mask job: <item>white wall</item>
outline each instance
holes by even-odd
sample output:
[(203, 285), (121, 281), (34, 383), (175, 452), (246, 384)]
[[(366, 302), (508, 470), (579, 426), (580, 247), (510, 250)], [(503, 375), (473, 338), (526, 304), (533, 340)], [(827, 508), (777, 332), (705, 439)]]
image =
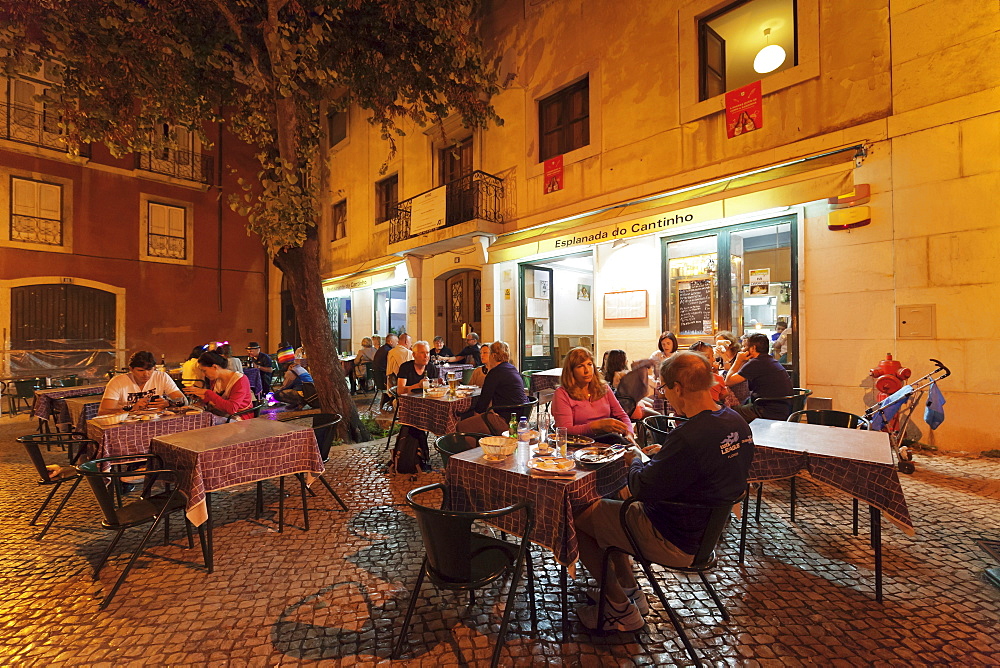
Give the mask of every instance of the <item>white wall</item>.
[[(597, 354), (599, 360), (607, 349), (623, 349), (630, 361), (647, 357), (655, 351), (661, 327), (660, 278), (660, 237), (650, 236), (630, 239), (627, 245), (614, 249), (610, 243), (597, 246), (595, 256), (596, 283), (593, 296), (597, 322)], [(604, 295), (609, 292), (633, 291), (631, 290), (648, 290), (647, 317), (643, 319), (604, 320)]]
[[(553, 306), (553, 332), (555, 336), (578, 336), (583, 335), (592, 336), (594, 332), (593, 271), (558, 268), (553, 268), (552, 286)], [(591, 301), (577, 300), (577, 286), (582, 283), (591, 286)]]

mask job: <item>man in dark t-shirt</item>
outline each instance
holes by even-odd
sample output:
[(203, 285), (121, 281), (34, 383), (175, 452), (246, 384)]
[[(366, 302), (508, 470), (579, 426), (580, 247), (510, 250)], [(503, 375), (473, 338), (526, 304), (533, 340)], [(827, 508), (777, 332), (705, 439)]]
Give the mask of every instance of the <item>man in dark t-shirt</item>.
[[(401, 364), (396, 375), (397, 379), (397, 393), (403, 395), (419, 389), (424, 379), (433, 379), (439, 377), (439, 372), (436, 366), (429, 362), (430, 354), (429, 344), (425, 341), (418, 341), (410, 347), (414, 358)], [(427, 432), (408, 425), (401, 425), (400, 434), (409, 434), (425, 443), (427, 438)]]
[[(678, 509), (670, 502), (716, 506), (735, 502), (745, 490), (754, 452), (751, 430), (745, 420), (732, 410), (716, 404), (709, 390), (715, 382), (708, 360), (697, 353), (684, 351), (674, 354), (663, 363), (660, 372), (665, 397), (680, 415), (689, 418), (668, 434), (663, 445), (645, 463), (636, 448), (625, 453), (629, 461), (628, 488), (637, 502), (629, 507), (625, 520), (644, 555), (652, 561), (670, 566), (686, 567), (691, 565), (709, 519), (709, 510)], [(621, 500), (601, 499), (592, 504), (575, 519), (581, 560), (594, 577), (600, 578), (604, 550), (611, 545), (633, 552), (620, 520)], [(605, 587), (608, 604), (605, 611), (604, 629), (631, 632), (642, 627), (648, 604), (633, 575), (630, 559), (625, 554), (615, 553)], [(579, 607), (577, 612), (584, 627), (597, 629), (597, 605)]]
[(479, 335), (475, 332), (469, 332), (466, 337), (466, 346), (455, 356), (447, 360), (454, 363), (467, 364), (475, 366), (479, 364), (480, 358)]
[[(738, 353), (726, 376), (726, 386), (732, 386), (747, 380), (749, 388), (751, 400), (759, 398), (791, 396), (794, 392), (789, 375), (782, 365), (769, 354), (770, 342), (766, 335), (754, 333), (749, 337), (742, 351)], [(760, 402), (736, 407), (737, 412), (749, 422), (758, 417), (776, 420), (787, 420), (791, 407), (788, 401), (778, 400)]]

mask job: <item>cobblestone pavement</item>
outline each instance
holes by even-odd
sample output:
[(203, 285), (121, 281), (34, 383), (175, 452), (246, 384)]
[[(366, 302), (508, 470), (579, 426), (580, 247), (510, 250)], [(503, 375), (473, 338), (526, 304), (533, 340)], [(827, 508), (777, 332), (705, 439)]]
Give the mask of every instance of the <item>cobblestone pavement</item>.
[[(485, 592), (471, 608), (464, 597), (440, 593), (425, 585), (403, 660), (388, 659), (422, 555), (417, 528), (403, 501), (407, 489), (441, 479), (439, 473), (391, 477), (379, 471), (385, 456), (384, 441), (335, 449), (327, 477), (352, 509), (341, 513), (324, 489), (310, 504), (311, 531), (292, 526), (276, 533), (277, 485), (266, 483), (266, 518), (255, 522), (253, 485), (216, 494), (216, 572), (207, 575), (197, 549), (187, 549), (176, 521), (171, 545), (153, 544), (107, 610), (97, 610), (142, 531), (129, 532), (97, 583), (91, 581), (92, 564), (111, 538), (101, 527), (91, 492), (82, 485), (44, 541), (37, 543), (27, 522), (45, 494), (15, 437), (32, 431), (35, 423), (24, 416), (0, 419), (0, 521), (5, 531), (0, 546), (0, 665), (171, 665), (488, 666), (503, 600), (499, 586)], [(902, 480), (918, 534), (911, 538), (885, 523), (885, 603), (874, 602), (873, 561), (866, 534), (850, 535), (850, 499), (804, 480), (801, 484), (795, 525), (788, 522), (788, 484), (767, 484), (760, 526), (751, 524), (747, 565), (741, 569), (734, 563), (737, 532), (730, 529), (721, 550), (721, 565), (711, 576), (733, 616), (723, 623), (701, 586), (664, 574), (671, 603), (679, 611), (700, 655), (714, 665), (1000, 665), (1000, 592), (984, 581), (982, 571), (996, 563), (974, 540), (1000, 538), (1000, 461), (917, 455), (917, 473)], [(690, 663), (656, 601), (642, 633), (588, 636), (574, 619), (569, 642), (561, 643), (557, 572), (547, 552), (535, 549), (537, 631), (531, 628), (525, 596), (518, 596), (515, 622), (502, 657), (502, 665), (633, 666)], [(286, 503), (286, 520), (302, 525), (297, 493)], [(571, 606), (584, 600), (583, 580), (571, 584)]]

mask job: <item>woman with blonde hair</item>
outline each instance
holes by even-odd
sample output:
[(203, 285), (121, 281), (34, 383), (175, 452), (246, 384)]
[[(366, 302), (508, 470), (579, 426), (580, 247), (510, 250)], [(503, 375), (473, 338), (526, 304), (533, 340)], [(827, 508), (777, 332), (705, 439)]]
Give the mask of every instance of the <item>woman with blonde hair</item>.
[(585, 348), (577, 347), (568, 352), (562, 366), (561, 384), (554, 394), (551, 409), (557, 427), (565, 427), (568, 434), (589, 436), (605, 442), (619, 442), (622, 436), (634, 432), (631, 420), (622, 408), (610, 387), (597, 374), (592, 353)]

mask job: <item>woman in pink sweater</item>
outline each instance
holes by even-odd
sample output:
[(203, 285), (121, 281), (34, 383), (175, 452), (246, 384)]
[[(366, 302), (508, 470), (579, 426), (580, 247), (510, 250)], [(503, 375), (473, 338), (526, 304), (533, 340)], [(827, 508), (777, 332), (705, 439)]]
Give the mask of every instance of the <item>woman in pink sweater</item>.
[[(183, 391), (189, 395), (194, 395), (203, 401), (210, 412), (222, 416), (228, 416), (251, 406), (254, 398), (248, 379), (243, 374), (229, 370), (225, 359), (213, 350), (202, 354), (198, 359), (198, 364), (211, 388), (187, 387)], [(240, 419), (250, 419), (253, 415), (245, 414)]]
[(620, 405), (611, 389), (596, 373), (592, 354), (586, 348), (578, 347), (570, 350), (563, 363), (560, 387), (556, 391), (552, 401), (551, 412), (554, 417), (556, 427), (566, 427), (568, 434), (592, 436), (596, 439), (617, 442), (621, 435), (633, 433), (633, 427), (630, 419)]

